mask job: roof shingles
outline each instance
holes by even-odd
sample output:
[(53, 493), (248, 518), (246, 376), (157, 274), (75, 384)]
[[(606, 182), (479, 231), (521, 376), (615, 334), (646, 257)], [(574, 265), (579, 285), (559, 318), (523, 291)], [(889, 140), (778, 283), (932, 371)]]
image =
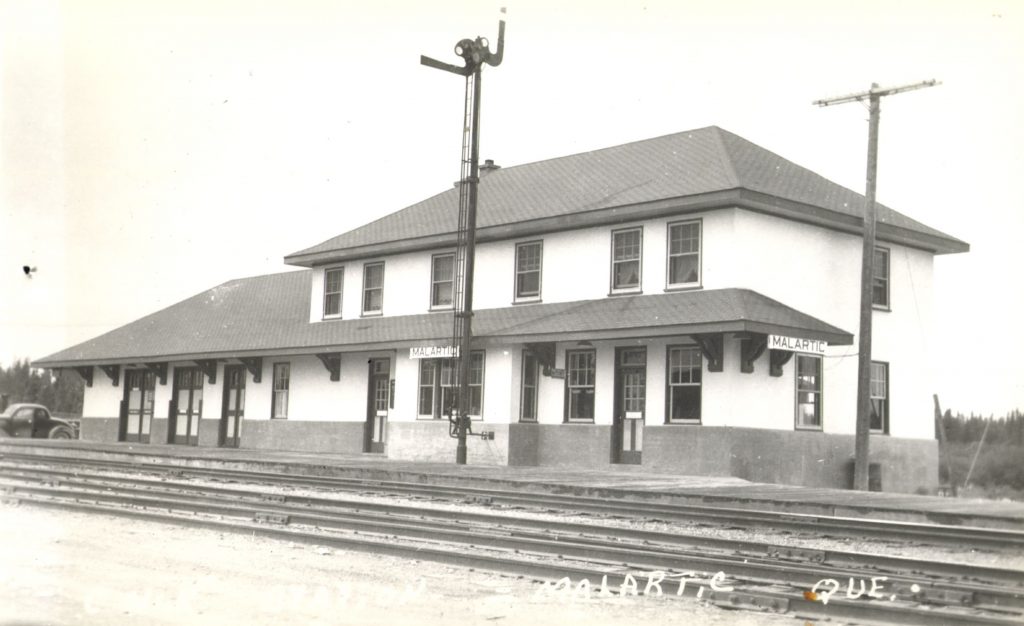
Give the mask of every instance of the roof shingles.
[[(478, 229), (530, 221), (743, 188), (843, 215), (860, 217), (863, 211), (864, 197), (725, 130), (712, 126), (574, 155), (490, 171), (479, 183)], [(287, 256), (285, 261), (308, 266), (308, 258), (359, 247), (452, 233), (457, 229), (458, 188), (446, 191), (366, 225)], [(948, 241), (955, 248), (965, 247), (964, 243), (882, 205), (878, 205), (878, 221)]]
[[(296, 354), (367, 349), (374, 346), (392, 348), (422, 342), (450, 339), (452, 331), (452, 315), (443, 313), (309, 322), (310, 272), (296, 271), (231, 281), (96, 338), (34, 362), (39, 367), (62, 367), (103, 362), (138, 362), (179, 360), (188, 358), (242, 356), (271, 351)], [(767, 327), (842, 344), (853, 341), (849, 333), (746, 289), (722, 289), (641, 296), (622, 296), (575, 302), (538, 304), (476, 311), (474, 319), (475, 334), (482, 341), (556, 339), (568, 333), (593, 333), (595, 338), (642, 331), (652, 335), (686, 334), (687, 330), (712, 327), (731, 332), (750, 330), (764, 332)]]

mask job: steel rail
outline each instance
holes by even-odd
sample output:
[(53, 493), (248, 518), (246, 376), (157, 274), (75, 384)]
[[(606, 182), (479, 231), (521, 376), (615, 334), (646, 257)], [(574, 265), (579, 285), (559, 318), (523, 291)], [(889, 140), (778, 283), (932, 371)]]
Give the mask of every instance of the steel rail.
[(52, 462), (67, 465), (69, 461), (76, 464), (116, 468), (124, 471), (169, 474), (173, 476), (201, 476), (223, 481), (230, 480), (260, 484), (279, 484), (363, 492), (370, 490), (404, 495), (413, 494), (442, 498), (462, 500), (468, 497), (488, 498), (491, 502), (534, 507), (558, 507), (572, 511), (640, 518), (659, 518), (692, 522), (725, 523), (730, 527), (762, 527), (811, 532), (818, 536), (865, 537), (904, 541), (911, 540), (934, 545), (984, 547), (1001, 550), (1024, 549), (1024, 532), (1009, 530), (968, 526), (954, 526), (745, 509), (676, 504), (663, 504), (632, 500), (612, 500), (573, 495), (560, 495), (512, 490), (424, 485), (416, 483), (233, 470), (197, 468), (133, 462), (6, 454), (6, 458), (13, 457), (38, 463)]
[[(911, 572), (930, 578), (943, 579), (951, 578), (1024, 587), (1024, 572), (999, 568), (844, 551), (805, 548), (731, 539), (654, 531), (595, 524), (544, 520), (459, 510), (455, 511), (351, 500), (282, 494), (270, 494), (249, 490), (197, 484), (186, 482), (63, 472), (59, 470), (45, 470), (45, 475), (56, 476), (57, 486), (75, 486), (87, 489), (98, 489), (108, 486), (146, 495), (158, 493), (174, 496), (186, 492), (221, 498), (251, 499), (259, 503), (288, 505), (363, 513), (374, 511), (383, 516), (401, 516), (423, 520), (429, 517), (450, 525), (454, 520), (461, 524), (472, 523), (571, 536), (575, 542), (587, 537), (624, 539), (628, 541), (716, 550), (720, 552), (741, 553), (745, 559), (802, 560), (825, 566), (899, 574)], [(44, 477), (0, 463), (0, 476), (46, 481)], [(138, 489), (124, 487), (125, 483), (137, 485)]]
[[(6, 483), (12, 493), (75, 500), (86, 498), (90, 501), (157, 509), (176, 510), (249, 519), (258, 515), (270, 516), (274, 519), (321, 528), (352, 530), (429, 540), (442, 536), (448, 542), (459, 541), (474, 547), (485, 546), (527, 551), (611, 562), (627, 559), (626, 563), (652, 570), (665, 569), (711, 571), (726, 571), (749, 584), (766, 582), (802, 586), (806, 591), (823, 579), (864, 579), (879, 572), (851, 571), (813, 562), (801, 564), (742, 555), (702, 555), (675, 550), (670, 546), (653, 544), (625, 545), (595, 538), (555, 537), (531, 533), (514, 532), (505, 526), (478, 524), (474, 527), (454, 527), (446, 520), (396, 519), (368, 513), (347, 511), (341, 514), (327, 510), (258, 501), (252, 494), (230, 501), (222, 494), (210, 493), (184, 494), (171, 490), (159, 495), (133, 487), (90, 486), (86, 489), (71, 489), (46, 485), (38, 487)], [(924, 600), (932, 604), (963, 605), (999, 610), (1024, 609), (1024, 598), (1019, 588), (1010, 590), (976, 584), (927, 581), (902, 574), (886, 576), (894, 597), (907, 601)]]
[[(129, 508), (104, 506), (96, 503), (62, 499), (42, 499), (37, 495), (20, 494), (13, 499), (25, 503), (106, 513), (242, 532), (312, 543), (333, 545), (353, 549), (483, 568), (504, 573), (513, 572), (526, 575), (555, 577), (576, 575), (580, 577), (630, 574), (635, 565), (628, 563), (615, 564), (615, 556), (633, 556), (632, 552), (607, 549), (599, 552), (588, 546), (557, 545), (560, 560), (571, 550), (575, 557), (588, 559), (585, 563), (524, 560), (523, 540), (508, 544), (521, 546), (501, 557), (467, 552), (465, 542), (448, 548), (400, 544), (395, 536), (380, 532), (379, 525), (373, 532), (383, 538), (377, 541), (312, 532), (254, 525), (248, 522), (185, 518), (167, 513), (166, 500), (154, 499), (161, 512), (139, 509), (140, 501), (136, 499)], [(802, 615), (894, 622), (902, 624), (932, 624), (938, 618), (945, 624), (1019, 624), (1020, 614), (1002, 614), (971, 609), (929, 607), (926, 611), (903, 602), (870, 600), (848, 601), (844, 598), (835, 598), (827, 604), (806, 599), (799, 590), (787, 593), (756, 588), (752, 591), (713, 592), (707, 597), (717, 605), (729, 607), (766, 607), (793, 612)], [(644, 568), (658, 567), (665, 563), (679, 563), (648, 553), (640, 553)], [(448, 531), (440, 542), (431, 531), (431, 539), (439, 546), (452, 542), (452, 538), (466, 539), (465, 534)], [(204, 510), (229, 511), (231, 505), (205, 505)], [(693, 594), (695, 585), (687, 592), (685, 586), (677, 591), (680, 595)], [(543, 543), (534, 541), (531, 546), (540, 547)], [(116, 495), (108, 493), (108, 499), (117, 499)], [(695, 595), (700, 596), (704, 589), (700, 588)], [(601, 558), (611, 555), (612, 559)]]

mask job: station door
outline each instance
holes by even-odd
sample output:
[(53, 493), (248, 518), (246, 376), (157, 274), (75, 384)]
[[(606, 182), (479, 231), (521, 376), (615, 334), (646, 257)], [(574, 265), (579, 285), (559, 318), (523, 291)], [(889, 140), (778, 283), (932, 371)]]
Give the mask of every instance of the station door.
[(199, 421), (201, 417), (203, 400), (203, 374), (199, 368), (193, 367), (175, 368), (173, 397), (169, 413), (168, 443), (186, 445), (198, 445)]
[(241, 365), (226, 365), (224, 373), (224, 390), (223, 407), (219, 435), (219, 446), (235, 448), (239, 447), (243, 417), (244, 417), (245, 401), (246, 369)]
[(124, 380), (124, 394), (121, 406), (119, 425), (119, 441), (149, 443), (154, 405), (155, 381), (155, 374), (151, 371), (140, 369), (130, 369), (125, 371)]
[(365, 428), (364, 443), (364, 452), (383, 453), (385, 449), (388, 411), (390, 403), (390, 358), (376, 358), (370, 360), (369, 365), (367, 413)]
[(646, 395), (646, 347), (616, 348), (615, 387), (615, 408), (612, 438), (612, 462), (623, 464), (641, 464)]

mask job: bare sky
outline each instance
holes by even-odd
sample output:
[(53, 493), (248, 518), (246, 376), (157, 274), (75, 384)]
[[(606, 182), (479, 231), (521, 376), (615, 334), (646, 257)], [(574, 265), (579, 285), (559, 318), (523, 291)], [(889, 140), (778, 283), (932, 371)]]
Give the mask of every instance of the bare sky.
[[(232, 278), (287, 270), (282, 257), (437, 193), (459, 178), (462, 79), (418, 65), (420, 53), (455, 63), (452, 47), (460, 38), (483, 35), (495, 40), (498, 2), (315, 2), (124, 0), (69, 2), (0, 0), (0, 364), (18, 357), (39, 358), (139, 318)], [(505, 63), (484, 73), (482, 157), (514, 165), (715, 124), (853, 189), (863, 192), (867, 113), (859, 104), (819, 109), (810, 103), (820, 98), (935, 77), (942, 86), (887, 98), (882, 105), (878, 200), (972, 244), (971, 253), (937, 258), (934, 388), (952, 409), (1000, 414), (1024, 404), (1024, 343), (1020, 243), (1024, 238), (1021, 186), (1024, 169), (1024, 3), (1012, 0), (822, 2), (729, 0), (576, 1), (510, 0)], [(30, 280), (21, 273), (25, 264), (38, 268)]]

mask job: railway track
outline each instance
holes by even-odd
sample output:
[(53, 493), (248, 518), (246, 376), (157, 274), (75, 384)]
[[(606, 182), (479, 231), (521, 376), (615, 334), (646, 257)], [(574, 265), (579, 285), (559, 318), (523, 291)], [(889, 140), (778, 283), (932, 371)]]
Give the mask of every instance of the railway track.
[(330, 490), (334, 492), (367, 492), (458, 501), (478, 501), (496, 505), (646, 519), (653, 521), (680, 521), (732, 528), (772, 529), (833, 538), (877, 539), (920, 544), (1024, 553), (1024, 532), (983, 527), (945, 525), (733, 508), (711, 505), (668, 504), (625, 499), (606, 499), (574, 495), (516, 491), (506, 489), (434, 485), (418, 483), (247, 471), (217, 468), (213, 469), (173, 466), (160, 464), (13, 454), (7, 453), (1, 458), (5, 461), (33, 465), (43, 472), (52, 467), (71, 466), (108, 471), (119, 471), (167, 477), (189, 477), (220, 481)]
[[(1024, 618), (1024, 572), (832, 551), (810, 550), (639, 530), (592, 523), (550, 522), (516, 516), (377, 503), (334, 497), (284, 495), (263, 488), (243, 489), (190, 482), (177, 472), (169, 477), (149, 468), (142, 474), (121, 468), (98, 470), (96, 463), (60, 468), (7, 460), (0, 464), (0, 482), (6, 501), (106, 513), (264, 535), (297, 541), (437, 561), (519, 575), (547, 581), (562, 580), (562, 592), (579, 593), (584, 579), (596, 589), (632, 579), (634, 589), (649, 589), (651, 580), (662, 577), (655, 587), (670, 595), (694, 596), (730, 608), (784, 612), (806, 617), (928, 624), (1017, 624)], [(362, 484), (361, 491), (376, 490), (377, 486)], [(250, 475), (248, 481), (258, 486), (260, 482)]]

